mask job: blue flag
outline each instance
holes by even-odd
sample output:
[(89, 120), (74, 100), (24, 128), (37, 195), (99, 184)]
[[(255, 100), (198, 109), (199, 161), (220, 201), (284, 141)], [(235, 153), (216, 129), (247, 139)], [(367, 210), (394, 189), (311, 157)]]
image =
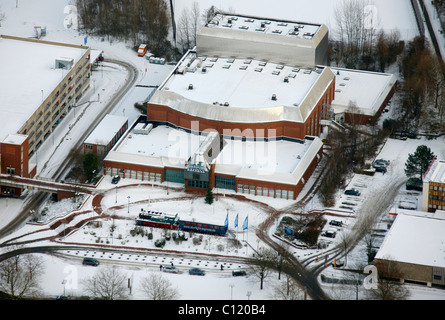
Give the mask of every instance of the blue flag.
[(84, 39), (84, 45), (88, 44), (87, 43), (87, 35)]
[(244, 221), (243, 226), (243, 230), (249, 229), (248, 228), (248, 215)]
[(228, 213), (225, 220), (225, 222), (224, 227), (228, 227)]
[(235, 220), (235, 228), (239, 227), (238, 226), (238, 213)]

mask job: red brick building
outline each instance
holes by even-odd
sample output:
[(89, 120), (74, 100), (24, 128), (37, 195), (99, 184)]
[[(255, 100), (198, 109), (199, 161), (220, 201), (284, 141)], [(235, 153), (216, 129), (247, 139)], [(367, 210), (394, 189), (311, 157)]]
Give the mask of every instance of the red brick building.
[[(29, 168), (29, 162), (28, 151), (29, 143), (27, 135), (13, 134), (9, 134), (0, 144), (0, 162), (0, 173), (15, 175), (22, 177), (34, 177), (36, 172), (36, 167)], [(1, 186), (1, 194), (13, 194), (17, 196), (21, 194), (21, 190), (16, 188), (12, 188)]]

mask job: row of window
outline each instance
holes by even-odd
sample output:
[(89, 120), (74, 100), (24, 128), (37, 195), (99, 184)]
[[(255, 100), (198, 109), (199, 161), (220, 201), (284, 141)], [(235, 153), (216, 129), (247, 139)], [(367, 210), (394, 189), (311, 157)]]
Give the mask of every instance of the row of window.
[(271, 197), (277, 198), (288, 199), (293, 199), (294, 197), (294, 191), (290, 190), (282, 189), (278, 189), (256, 186), (238, 184), (237, 187), (237, 192), (240, 193), (255, 195)]
[(120, 170), (116, 168), (105, 168), (107, 174), (111, 176), (120, 175), (124, 178), (129, 178), (141, 180), (146, 181), (162, 182), (162, 174), (158, 173), (151, 172), (147, 172), (132, 170)]
[(441, 205), (429, 204), (428, 208), (429, 207), (431, 209), (445, 210), (445, 205)]
[[(294, 200), (294, 190), (278, 189), (257, 186), (238, 184), (236, 190), (239, 193), (249, 194), (276, 198), (289, 199)], [(119, 175), (123, 176), (125, 178), (131, 178), (146, 181), (162, 182), (162, 175), (159, 173), (147, 172), (132, 170), (120, 170), (116, 168), (105, 168), (105, 174), (112, 176)], [(215, 188), (223, 188), (235, 190), (235, 178), (215, 176)], [(209, 181), (193, 180), (187, 180), (187, 186), (196, 188), (207, 189), (209, 186)], [(170, 177), (168, 181), (178, 180), (178, 181), (184, 178), (180, 171), (166, 170), (166, 176), (167, 172)]]
[(437, 191), (445, 191), (445, 187), (440, 186), (436, 186), (430, 185), (429, 188), (430, 190)]
[(445, 196), (433, 195), (429, 195), (429, 200), (440, 201), (445, 201)]

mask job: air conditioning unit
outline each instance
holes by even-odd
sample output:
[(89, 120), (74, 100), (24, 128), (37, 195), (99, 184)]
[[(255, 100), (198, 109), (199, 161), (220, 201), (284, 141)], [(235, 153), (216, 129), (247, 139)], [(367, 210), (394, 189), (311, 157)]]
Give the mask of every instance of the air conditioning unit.
[(272, 94), (272, 98), (270, 98), (274, 101), (278, 100), (277, 99), (276, 94)]

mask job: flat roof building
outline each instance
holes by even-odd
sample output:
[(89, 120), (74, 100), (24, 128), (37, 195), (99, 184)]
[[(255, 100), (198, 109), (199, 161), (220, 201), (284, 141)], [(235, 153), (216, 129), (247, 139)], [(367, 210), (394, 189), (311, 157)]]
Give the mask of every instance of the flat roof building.
[(214, 129), (224, 135), (240, 135), (236, 130), (247, 136), (272, 137), (285, 137), (303, 139), (307, 135), (319, 136), (319, 120), (327, 117), (327, 108), (334, 96), (335, 76), (328, 67), (297, 67), (250, 59), (223, 58), (200, 56), (194, 51), (189, 51), (181, 60), (173, 71), (154, 93), (147, 104), (147, 118), (152, 121), (165, 122), (191, 130), (192, 121), (199, 121), (199, 130)]
[(322, 142), (318, 137), (307, 137), (303, 140), (265, 139), (258, 138), (249, 140), (232, 137), (223, 138), (217, 131), (201, 132), (187, 130), (168, 125), (154, 123), (151, 130), (145, 134), (139, 131), (140, 124), (148, 124), (141, 118), (122, 138), (118, 143), (108, 154), (104, 160), (105, 174), (111, 176), (119, 174), (125, 178), (130, 178), (150, 182), (162, 182), (167, 181), (185, 184), (186, 187), (204, 189), (211, 187), (223, 188), (243, 193), (288, 199), (295, 199), (308, 179), (321, 156)]
[[(89, 47), (0, 35), (0, 82), (2, 89), (0, 93), (0, 141), (4, 139), (7, 135), (16, 133), (28, 135), (30, 156), (37, 147), (45, 140), (63, 116), (89, 85), (90, 61), (90, 51)], [(68, 64), (58, 65), (55, 61), (68, 61), (72, 61)]]
[(437, 210), (445, 210), (445, 160), (438, 160), (434, 159), (431, 164), (430, 167), (423, 177), (422, 206), (422, 210), (425, 211), (433, 212)]
[(397, 84), (397, 78), (392, 74), (366, 71), (331, 67), (329, 67), (335, 76), (335, 97), (331, 105), (335, 120), (340, 123), (346, 122), (349, 123), (355, 122), (355, 124), (369, 124), (373, 125), (386, 106), (393, 95)]
[(425, 283), (429, 286), (434, 285), (445, 285), (445, 252), (443, 244), (445, 240), (445, 211), (437, 211), (434, 213), (415, 211), (408, 213), (398, 213), (393, 223), (381, 246), (376, 255), (374, 263), (379, 270), (390, 270), (395, 274), (387, 274), (386, 276), (398, 278), (403, 281), (409, 281)]
[(206, 24), (197, 33), (197, 46), (198, 54), (205, 56), (228, 57), (243, 59), (256, 59), (281, 64), (311, 66), (327, 64), (328, 40), (328, 28), (322, 24), (283, 20), (276, 20), (268, 18), (227, 13), (214, 10)]
[[(90, 76), (90, 51), (88, 47), (4, 35), (0, 35), (0, 144), (1, 150), (0, 159), (1, 163), (0, 173), (9, 173), (27, 177), (35, 175), (36, 167), (28, 168), (28, 160), (40, 146), (51, 134), (56, 127), (89, 86)], [(19, 146), (19, 150), (13, 151), (12, 145)]]

